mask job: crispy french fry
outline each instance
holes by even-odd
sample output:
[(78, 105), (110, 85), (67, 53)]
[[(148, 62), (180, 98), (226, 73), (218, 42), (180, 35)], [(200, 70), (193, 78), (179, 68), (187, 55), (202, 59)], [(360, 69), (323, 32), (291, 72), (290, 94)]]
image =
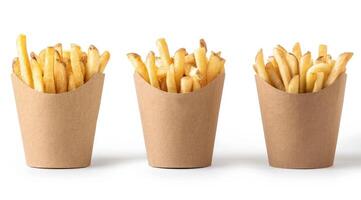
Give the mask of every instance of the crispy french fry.
[(169, 69), (167, 73), (166, 79), (167, 87), (168, 92), (177, 93), (177, 90), (175, 78), (175, 72), (173, 64), (172, 63), (169, 67)]
[(187, 76), (181, 78), (180, 87), (180, 92), (183, 93), (187, 93), (192, 92), (192, 87), (193, 81), (191, 77)]
[(199, 70), (201, 74), (203, 79), (201, 80), (200, 81), (202, 86), (204, 86), (207, 82), (206, 78), (208, 61), (207, 62), (206, 51), (204, 47), (199, 47), (194, 53), (196, 65)]
[(63, 50), (62, 45), (61, 43), (57, 43), (54, 47), (55, 50), (59, 53), (60, 57), (60, 61), (62, 61), (63, 54)]
[[(65, 64), (64, 64), (59, 58), (55, 60), (54, 67), (54, 75), (56, 90), (57, 93), (61, 93), (69, 91), (68, 90), (68, 84), (66, 68)], [(58, 52), (57, 50), (56, 52)]]
[(86, 66), (85, 75), (85, 81), (91, 80), (89, 79), (95, 74), (99, 72), (100, 62), (100, 57), (98, 49), (93, 45), (90, 45), (89, 49), (88, 50)]
[(192, 89), (193, 91), (197, 91), (197, 90), (201, 89), (201, 85), (199, 79), (196, 77), (192, 77)]
[(63, 62), (65, 65), (67, 77), (71, 76), (69, 75), (72, 74), (72, 70), (70, 58), (67, 58), (63, 57)]
[(163, 38), (161, 38), (157, 40), (156, 44), (162, 61), (162, 66), (159, 67), (166, 67), (170, 66), (171, 63), (172, 65), (172, 61), (169, 52), (167, 43), (165, 39)]
[(296, 57), (299, 62), (302, 56), (302, 53), (300, 43), (298, 42), (296, 43), (295, 43), (292, 49), (292, 52)]
[(27, 51), (26, 40), (26, 36), (22, 34), (18, 36), (17, 41), (17, 50), (20, 66), (21, 78), (29, 87), (33, 88), (33, 84), (31, 68), (29, 59)]
[(44, 74), (43, 78), (44, 84), (44, 91), (47, 93), (56, 93), (56, 90), (54, 76), (54, 63), (55, 51), (53, 47), (47, 47), (45, 53)]
[(275, 56), (271, 56), (267, 59), (269, 60), (267, 61), (272, 63), (272, 66), (275, 70), (277, 74), (281, 77), (281, 76), (278, 65), (274, 57)]
[(321, 58), (322, 58), (322, 62), (325, 62), (327, 55), (327, 45), (321, 44), (320, 43), (319, 48), (318, 57)]
[(306, 76), (306, 91), (308, 92), (312, 92), (314, 87), (315, 82), (317, 78), (317, 73), (319, 72), (323, 72), (325, 77), (327, 77), (331, 70), (331, 66), (329, 64), (325, 63), (314, 64), (311, 68), (308, 69)]
[(69, 79), (68, 82), (69, 80), (68, 85), (68, 91), (72, 91), (76, 89), (76, 85), (74, 75), (75, 74), (71, 73), (70, 74), (68, 78)]
[(324, 74), (323, 72), (319, 72), (318, 71), (316, 80), (314, 84), (313, 90), (312, 92), (314, 93), (320, 91), (322, 89), (324, 80)]
[(38, 63), (41, 70), (42, 76), (43, 74), (43, 67), (44, 69), (43, 64), (44, 66), (43, 60), (39, 57), (41, 56), (36, 55), (36, 53), (32, 52), (30, 53), (30, 57), (35, 57), (37, 62)]
[(205, 41), (202, 37), (202, 39), (200, 39), (199, 44), (200, 42), (200, 47), (203, 48), (205, 48), (206, 53), (207, 51), (207, 46)]
[(269, 83), (270, 83), (270, 80), (266, 71), (265, 68), (263, 53), (263, 51), (264, 50), (260, 49), (257, 54), (255, 59), (255, 63), (257, 71), (258, 76), (265, 81)]
[(110, 58), (110, 53), (108, 51), (104, 51), (102, 55), (100, 57), (100, 63), (99, 70), (102, 74), (103, 73), (108, 62)]
[(223, 59), (212, 52), (210, 57), (209, 59), (207, 71), (207, 83), (209, 83), (216, 78), (218, 74), (220, 74), (222, 66), (222, 61)]
[(298, 64), (298, 60), (296, 56), (294, 54), (290, 53), (289, 53), (287, 54), (286, 55), (286, 59), (291, 72), (292, 77), (299, 74)]
[(141, 58), (138, 54), (134, 53), (128, 53), (127, 56), (130, 61), (132, 64), (136, 72), (141, 76), (142, 76), (145, 81), (149, 83), (149, 77), (146, 66), (145, 65), (141, 59)]
[(80, 47), (74, 44), (72, 44), (71, 47), (70, 59), (71, 63), (72, 71), (74, 78), (74, 80), (76, 87), (77, 88), (84, 84), (84, 75), (82, 71), (82, 67), (83, 63), (81, 61), (81, 51)]
[(146, 59), (146, 65), (149, 77), (150, 83), (153, 87), (160, 89), (159, 83), (158, 79), (157, 74), (155, 63), (155, 57), (154, 52), (150, 51)]
[(35, 90), (40, 92), (44, 92), (44, 84), (41, 69), (39, 63), (37, 61), (35, 56), (31, 58), (30, 62), (31, 66), (32, 76), (34, 84), (34, 88)]
[(279, 76), (275, 70), (275, 68), (273, 67), (271, 62), (268, 62), (266, 65), (265, 69), (269, 77), (270, 81), (271, 84), (275, 87), (281, 90), (285, 91), (285, 87), (284, 87), (281, 77)]
[(287, 92), (290, 93), (296, 94), (299, 93), (299, 75), (297, 75), (293, 77), (289, 83), (288, 87), (287, 88)]
[(346, 65), (353, 55), (354, 54), (350, 52), (346, 52), (346, 53), (341, 54), (334, 65), (334, 66), (331, 71), (328, 77), (326, 82), (325, 83), (325, 87), (327, 87), (331, 85), (338, 77), (338, 76), (346, 71)]
[(288, 85), (291, 79), (291, 75), (289, 67), (286, 59), (286, 55), (281, 48), (277, 48), (277, 47), (273, 49), (273, 51), (274, 57), (278, 65), (280, 73), (283, 83), (286, 88), (288, 88)]
[(311, 54), (310, 52), (306, 52), (301, 58), (300, 60), (299, 71), (300, 69), (299, 75), (300, 73), (300, 93), (302, 93), (306, 92), (306, 75), (308, 70), (312, 65), (312, 61)]
[(177, 86), (178, 91), (179, 91), (181, 78), (183, 77), (185, 69), (184, 70), (185, 62), (186, 50), (184, 48), (180, 48), (182, 49), (177, 50), (174, 56), (174, 64), (173, 64), (175, 71), (175, 78)]
[(14, 57), (12, 64), (13, 72), (21, 81), (22, 77), (21, 79), (20, 65), (18, 57), (17, 57), (15, 59)]

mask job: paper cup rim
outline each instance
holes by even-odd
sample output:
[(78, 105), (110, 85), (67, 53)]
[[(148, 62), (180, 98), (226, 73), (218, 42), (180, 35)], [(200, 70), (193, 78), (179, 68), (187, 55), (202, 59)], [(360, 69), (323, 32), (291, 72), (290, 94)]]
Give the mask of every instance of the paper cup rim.
[(195, 95), (199, 93), (201, 93), (213, 85), (221, 79), (225, 78), (225, 73), (220, 74), (214, 79), (209, 83), (206, 86), (202, 87), (198, 90), (187, 93), (177, 93), (167, 92), (160, 89), (156, 88), (152, 86), (147, 82), (136, 72), (134, 74), (135, 79), (141, 79), (141, 84), (146, 85), (147, 88), (149, 88), (154, 91), (161, 95), (178, 96), (190, 96)]
[(79, 87), (74, 90), (60, 93), (47, 93), (38, 91), (32, 88), (28, 85), (19, 79), (20, 78), (13, 73), (11, 75), (13, 79), (14, 80), (19, 83), (19, 85), (26, 90), (35, 94), (38, 94), (46, 96), (56, 96), (69, 95), (80, 90), (85, 90), (83, 89), (89, 86), (90, 82), (94, 82), (98, 77), (104, 78), (106, 74), (102, 73), (98, 73), (94, 74), (92, 78)]
[(340, 82), (343, 77), (346, 78), (348, 74), (344, 73), (337, 77), (337, 78), (331, 85), (325, 88), (324, 88), (317, 92), (298, 93), (296, 94), (287, 92), (276, 88), (272, 86), (264, 80), (257, 75), (255, 75), (255, 79), (259, 82), (266, 86), (265, 87), (273, 92), (278, 93), (281, 95), (291, 96), (295, 97), (297, 96), (301, 98), (301, 97), (305, 97), (310, 96), (317, 95), (328, 92), (330, 90), (338, 84), (338, 82)]

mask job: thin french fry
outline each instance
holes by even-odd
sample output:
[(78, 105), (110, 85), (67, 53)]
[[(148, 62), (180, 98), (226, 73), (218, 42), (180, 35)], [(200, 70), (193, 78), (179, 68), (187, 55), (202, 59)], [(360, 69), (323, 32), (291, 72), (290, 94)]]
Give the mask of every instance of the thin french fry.
[(326, 82), (325, 83), (325, 87), (327, 87), (331, 85), (338, 77), (338, 76), (346, 71), (346, 65), (353, 55), (354, 54), (350, 52), (346, 52), (346, 53), (341, 54), (334, 65), (334, 66), (331, 71), (328, 77)]
[(290, 93), (296, 94), (299, 93), (299, 75), (297, 75), (293, 77), (289, 83), (288, 87), (287, 88), (287, 92)]
[(153, 87), (160, 89), (159, 83), (158, 79), (157, 74), (155, 63), (155, 57), (154, 52), (150, 51), (146, 59), (146, 65), (149, 77), (150, 83)]
[(278, 89), (285, 91), (285, 88), (282, 81), (281, 77), (279, 76), (275, 70), (275, 68), (273, 67), (271, 62), (268, 62), (266, 65), (265, 69), (270, 79), (270, 83), (275, 87)]
[(196, 65), (200, 72), (202, 76), (202, 80), (200, 80), (202, 86), (204, 86), (207, 82), (206, 78), (208, 61), (207, 62), (206, 51), (204, 47), (199, 47), (194, 53)]
[[(68, 90), (68, 84), (66, 68), (65, 64), (58, 58), (59, 59), (55, 59), (54, 68), (54, 75), (56, 90), (57, 93), (61, 93), (69, 91)], [(57, 51), (56, 51), (57, 53), (59, 52)]]
[(295, 44), (292, 49), (292, 52), (296, 57), (299, 62), (302, 56), (302, 53), (300, 43), (298, 42), (296, 43)]
[(325, 62), (327, 55), (327, 45), (321, 44), (320, 43), (319, 48), (318, 57), (323, 59), (321, 60), (324, 62)]
[(267, 59), (269, 60), (267, 61), (272, 63), (272, 66), (275, 70), (277, 74), (281, 77), (281, 76), (280, 72), (279, 67), (274, 57), (275, 56), (271, 56)]
[(193, 91), (197, 91), (197, 90), (201, 89), (201, 85), (199, 79), (196, 77), (192, 77), (192, 82), (193, 80), (192, 85), (192, 89)]
[(146, 66), (145, 65), (141, 59), (141, 58), (138, 54), (132, 53), (128, 53), (127, 56), (130, 61), (132, 64), (135, 70), (145, 81), (149, 83), (149, 77)]
[(306, 52), (301, 58), (300, 60), (300, 64), (299, 71), (300, 69), (299, 75), (300, 73), (300, 92), (302, 93), (306, 92), (306, 75), (308, 70), (312, 65), (312, 61), (311, 54), (310, 52)]
[(207, 45), (204, 39), (202, 39), (204, 38), (200, 39), (199, 44), (200, 42), (200, 47), (203, 48), (205, 48), (206, 53), (207, 51)]
[(85, 81), (91, 80), (89, 79), (95, 74), (99, 72), (100, 62), (100, 57), (98, 49), (93, 45), (90, 45), (89, 50), (88, 48), (88, 53), (87, 57), (85, 75)]
[(288, 53), (287, 55), (286, 53), (286, 58), (288, 65), (289, 66), (292, 77), (299, 74), (298, 64), (298, 60), (296, 56), (294, 54), (290, 53)]
[(108, 51), (104, 51), (102, 55), (100, 57), (100, 63), (99, 70), (102, 74), (103, 73), (108, 62), (110, 58), (110, 53)]
[(81, 52), (80, 47), (74, 44), (72, 44), (71, 47), (71, 54), (70, 52), (72, 72), (74, 77), (74, 80), (76, 87), (77, 88), (84, 84), (84, 76), (82, 68), (83, 63), (81, 61)]
[(308, 92), (312, 92), (314, 87), (315, 82), (317, 78), (317, 73), (319, 72), (323, 72), (325, 77), (327, 77), (331, 70), (331, 66), (329, 64), (325, 63), (314, 64), (311, 68), (308, 69), (306, 76), (306, 91)]
[[(62, 59), (63, 55), (63, 51), (62, 44), (61, 43), (57, 43), (54, 47), (55, 50), (59, 53), (60, 57), (60, 59)], [(59, 60), (61, 61), (63, 60)]]
[(33, 88), (33, 84), (31, 68), (29, 59), (27, 51), (26, 40), (26, 36), (22, 34), (18, 36), (17, 41), (17, 49), (20, 66), (21, 76), (22, 81), (24, 81), (29, 87)]
[(187, 93), (192, 92), (192, 87), (193, 81), (191, 77), (187, 76), (181, 78), (180, 87), (180, 92), (183, 93)]
[(174, 66), (171, 64), (169, 67), (169, 69), (167, 73), (166, 79), (167, 87), (168, 92), (177, 93), (177, 90), (175, 78), (175, 73)]
[(182, 77), (183, 77), (185, 69), (184, 70), (185, 62), (186, 50), (184, 48), (180, 48), (182, 49), (177, 50), (174, 56), (174, 64), (173, 64), (175, 71), (175, 78), (177, 86), (178, 92), (180, 89), (180, 82)]
[(263, 51), (264, 50), (260, 49), (257, 54), (255, 59), (255, 63), (257, 71), (258, 76), (265, 81), (269, 83), (270, 83), (270, 80), (266, 71), (265, 68), (264, 60)]
[(312, 92), (314, 93), (320, 91), (322, 89), (324, 80), (324, 73), (322, 72), (318, 72), (317, 75), (316, 81), (315, 81), (313, 90)]
[(288, 88), (288, 85), (291, 79), (291, 75), (290, 71), (286, 58), (285, 58), (286, 56), (282, 49), (278, 47), (277, 47), (273, 49), (273, 51), (274, 57), (278, 65), (280, 73), (283, 83), (286, 88)]
[(214, 53), (212, 52), (210, 57), (209, 59), (207, 71), (207, 79), (206, 79), (208, 83), (209, 83), (216, 78), (221, 71), (222, 65), (222, 58), (221, 58)]
[(53, 47), (47, 47), (45, 53), (44, 74), (43, 78), (44, 84), (44, 91), (47, 93), (56, 93), (56, 90), (54, 76), (54, 63), (55, 51)]
[(41, 69), (39, 63), (37, 61), (35, 56), (33, 57), (32, 57), (30, 61), (32, 73), (32, 76), (34, 84), (34, 89), (39, 92), (44, 92), (44, 84)]
[(159, 67), (166, 67), (170, 66), (171, 63), (172, 65), (172, 60), (171, 60), (169, 52), (167, 43), (165, 39), (163, 38), (161, 38), (157, 40), (156, 44), (162, 61), (162, 66)]

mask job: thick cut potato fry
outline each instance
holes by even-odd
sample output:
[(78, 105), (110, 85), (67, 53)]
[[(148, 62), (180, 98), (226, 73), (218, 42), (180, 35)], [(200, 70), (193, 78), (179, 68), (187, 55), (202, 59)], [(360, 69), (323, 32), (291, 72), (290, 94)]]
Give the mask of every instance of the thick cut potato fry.
[(296, 57), (299, 62), (302, 56), (302, 53), (300, 43), (298, 42), (296, 43), (295, 44), (292, 49), (292, 52)]
[(168, 92), (177, 93), (177, 89), (176, 85), (175, 74), (174, 66), (171, 64), (169, 67), (169, 69), (167, 73), (166, 79), (167, 87)]
[(306, 92), (306, 75), (308, 70), (312, 65), (312, 59), (311, 54), (310, 52), (306, 52), (301, 58), (300, 60), (299, 71), (300, 69), (299, 75), (300, 73), (300, 92), (302, 93)]
[(20, 66), (21, 77), (22, 81), (26, 83), (29, 87), (33, 88), (33, 84), (31, 68), (29, 59), (27, 51), (26, 40), (26, 36), (21, 34), (21, 35), (18, 36), (17, 41), (17, 50)]
[(180, 87), (180, 92), (183, 93), (187, 93), (192, 92), (192, 88), (193, 82), (192, 78), (188, 76), (183, 77), (181, 78)]
[(72, 74), (72, 70), (70, 58), (63, 58), (63, 63), (65, 64), (67, 76), (67, 77), (71, 76), (69, 75)]
[(31, 66), (32, 74), (34, 85), (34, 89), (39, 92), (44, 92), (44, 84), (42, 74), (39, 63), (37, 61), (35, 57), (33, 57), (30, 62)]
[(264, 50), (260, 49), (257, 54), (255, 59), (255, 63), (257, 71), (258, 76), (262, 79), (268, 83), (270, 83), (270, 80), (266, 71), (264, 61), (263, 51)]
[(185, 69), (184, 70), (185, 62), (186, 50), (184, 48), (180, 48), (182, 49), (177, 50), (174, 56), (174, 64), (173, 64), (175, 71), (175, 77), (178, 91), (179, 91), (181, 78), (183, 77)]
[(14, 58), (12, 64), (13, 72), (20, 80), (22, 79), (21, 76), (20, 65), (19, 60), (16, 56), (16, 58)]
[(99, 72), (100, 62), (100, 57), (98, 49), (93, 45), (90, 45), (89, 50), (88, 48), (88, 53), (87, 57), (85, 75), (85, 81), (91, 80), (89, 79), (95, 74)]
[(154, 52), (150, 51), (146, 59), (146, 65), (149, 77), (150, 83), (153, 87), (160, 89), (160, 87), (157, 75), (157, 70), (155, 64), (155, 57)]
[(206, 52), (205, 48), (201, 47), (202, 48), (198, 48), (194, 53), (196, 65), (200, 72), (202, 76), (202, 80), (200, 80), (202, 86), (204, 86), (207, 82), (206, 78), (207, 70), (208, 60), (207, 62)]
[(282, 52), (286, 54), (287, 52), (287, 51), (283, 46), (279, 45), (277, 45), (276, 48), (277, 48), (282, 51)]
[(172, 61), (169, 52), (167, 43), (165, 39), (163, 38), (161, 38), (157, 40), (156, 44), (162, 61), (162, 66), (159, 67), (166, 67), (170, 66), (171, 63), (172, 65)]
[(216, 54), (212, 52), (210, 57), (209, 59), (207, 71), (207, 82), (210, 83), (212, 81), (220, 74), (222, 66), (222, 62), (223, 62), (221, 57), (217, 56)]
[(322, 89), (324, 80), (324, 74), (323, 72), (319, 72), (318, 71), (316, 80), (314, 86), (312, 93), (313, 91), (314, 93), (320, 91)]
[(298, 60), (296, 56), (294, 54), (290, 53), (289, 53), (287, 54), (286, 55), (286, 59), (291, 72), (292, 77), (299, 74), (298, 64)]
[(287, 88), (287, 92), (290, 93), (296, 94), (299, 93), (299, 75), (297, 75), (293, 77), (289, 83), (288, 87)]
[(279, 67), (274, 57), (275, 56), (271, 56), (267, 59), (269, 60), (267, 61), (272, 63), (272, 66), (275, 70), (277, 74), (281, 77), (280, 70), (279, 72)]
[(145, 65), (141, 59), (141, 58), (138, 54), (134, 53), (128, 53), (127, 56), (130, 61), (132, 64), (135, 70), (145, 81), (149, 83), (149, 77), (146, 66)]
[(338, 76), (346, 71), (346, 65), (353, 55), (354, 54), (350, 52), (346, 52), (346, 53), (341, 54), (334, 65), (334, 66), (331, 71), (328, 77), (326, 82), (325, 83), (325, 87), (327, 87), (331, 85), (338, 77)]
[(108, 51), (104, 51), (102, 55), (100, 57), (100, 63), (99, 70), (102, 74), (103, 73), (108, 62), (110, 58), (110, 53)]
[(279, 76), (275, 70), (275, 68), (273, 67), (271, 62), (269, 62), (267, 63), (265, 68), (268, 75), (270, 79), (271, 84), (278, 89), (285, 91), (285, 88), (282, 81), (280, 76)]
[(83, 63), (81, 61), (81, 51), (80, 47), (74, 44), (72, 44), (71, 47), (71, 56), (70, 54), (71, 60), (70, 59), (71, 63), (72, 71), (73, 74), (76, 87), (77, 88), (84, 84), (84, 76), (82, 68)]
[(273, 49), (273, 54), (276, 61), (278, 65), (280, 73), (283, 83), (286, 88), (288, 88), (288, 85), (291, 79), (291, 75), (289, 67), (286, 59), (286, 55), (281, 48), (276, 47), (276, 48)]
[(56, 90), (57, 93), (61, 93), (69, 91), (68, 90), (67, 88), (68, 84), (67, 76), (66, 67), (64, 63), (59, 60), (61, 59), (56, 59), (54, 65), (54, 75)]
[(56, 90), (54, 76), (54, 63), (55, 51), (53, 47), (47, 47), (45, 53), (44, 74), (43, 78), (44, 84), (44, 91), (47, 93), (56, 93)]
[(306, 91), (308, 92), (312, 92), (314, 87), (315, 82), (317, 78), (317, 73), (319, 72), (323, 72), (325, 77), (327, 77), (331, 70), (331, 66), (329, 64), (325, 63), (314, 64), (311, 68), (308, 69), (306, 76)]

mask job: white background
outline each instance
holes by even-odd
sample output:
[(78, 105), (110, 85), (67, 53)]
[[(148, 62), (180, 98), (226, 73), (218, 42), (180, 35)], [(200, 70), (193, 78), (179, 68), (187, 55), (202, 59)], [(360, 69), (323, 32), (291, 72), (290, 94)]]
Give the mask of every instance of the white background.
[[(259, 198), (266, 199), (345, 198), (345, 195), (359, 197), (359, 184), (361, 176), (361, 131), (359, 114), (361, 109), (360, 80), (361, 65), (359, 56), (361, 52), (360, 5), (355, 1), (225, 1), (197, 1), (193, 0), (171, 1), (140, 1), (136, 0), (122, 1), (77, 1), (73, 0), (53, 1), (20, 1), (12, 0), (0, 2), (0, 122), (0, 199), (26, 198), (31, 199), (131, 199), (135, 198), (180, 199), (222, 199), (250, 199)], [(101, 50), (109, 50), (112, 56), (106, 70), (106, 78), (99, 117), (91, 167), (85, 169), (65, 170), (49, 170), (28, 168), (25, 163), (10, 77), (12, 58), (16, 56), (16, 38), (19, 33), (25, 33), (28, 38), (28, 49), (35, 52), (61, 41), (65, 46), (75, 42), (86, 48), (93, 43)], [(273, 46), (281, 44), (290, 49), (295, 41), (301, 42), (302, 48), (316, 52), (319, 43), (326, 43), (334, 57), (344, 51), (356, 52), (348, 66), (348, 80), (335, 163), (334, 167), (316, 170), (289, 170), (272, 168), (268, 166), (252, 65), (257, 50), (264, 47), (265, 55), (270, 55)], [(156, 50), (155, 40), (160, 37), (166, 37), (172, 52), (181, 47), (193, 50), (198, 44), (198, 39), (204, 37), (212, 50), (221, 50), (226, 60), (226, 79), (218, 126), (213, 165), (209, 168), (186, 170), (171, 170), (151, 168), (147, 163), (140, 119), (132, 76), (133, 70), (125, 55), (129, 52), (137, 52), (144, 56), (150, 50)]]

